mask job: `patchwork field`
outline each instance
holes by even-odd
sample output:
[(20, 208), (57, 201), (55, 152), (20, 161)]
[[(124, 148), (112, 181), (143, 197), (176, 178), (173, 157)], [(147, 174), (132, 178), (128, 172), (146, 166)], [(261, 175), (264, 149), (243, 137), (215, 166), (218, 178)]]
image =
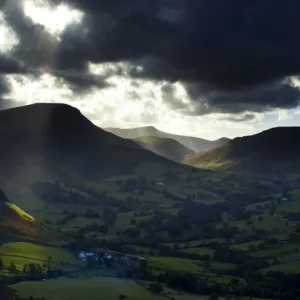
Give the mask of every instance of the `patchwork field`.
[(51, 267), (58, 267), (63, 269), (63, 265), (70, 265), (77, 266), (77, 268), (82, 266), (82, 262), (74, 256), (75, 255), (59, 247), (55, 247), (45, 246), (29, 243), (23, 242), (16, 242), (14, 243), (4, 243), (0, 245), (0, 258), (2, 259), (4, 266), (9, 266), (13, 262), (16, 266), (18, 270), (22, 270), (23, 266), (26, 264), (34, 263), (42, 265), (48, 263), (49, 257), (51, 261)]
[(23, 282), (12, 286), (12, 288), (16, 289), (21, 297), (26, 297), (30, 296), (39, 297), (43, 297), (47, 300), (78, 300), (87, 299), (87, 295), (89, 300), (106, 300), (119, 299), (119, 295), (126, 295), (127, 299), (138, 300), (161, 300), (166, 298), (153, 294), (149, 291), (135, 282), (130, 280), (107, 278), (95, 278), (93, 279), (72, 279), (50, 280), (39, 282)]

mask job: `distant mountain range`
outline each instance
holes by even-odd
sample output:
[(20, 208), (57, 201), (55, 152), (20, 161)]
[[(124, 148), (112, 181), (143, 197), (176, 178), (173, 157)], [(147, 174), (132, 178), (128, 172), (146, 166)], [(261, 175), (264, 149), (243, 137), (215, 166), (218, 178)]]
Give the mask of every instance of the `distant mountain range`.
[(261, 173), (276, 173), (295, 172), (300, 171), (300, 127), (280, 127), (267, 130), (255, 135), (236, 138), (222, 146), (203, 153), (198, 153), (189, 155), (185, 158), (184, 163), (202, 168), (226, 170), (237, 170), (246, 172)]
[(134, 141), (138, 144), (142, 146), (142, 147), (151, 151), (159, 155), (175, 161), (180, 162), (184, 159), (186, 155), (194, 153), (192, 150), (186, 147), (177, 141), (173, 139), (169, 138), (165, 138), (152, 136), (142, 136), (137, 138), (131, 139)]
[(152, 126), (148, 126), (146, 127), (135, 128), (129, 129), (109, 128), (105, 128), (105, 130), (126, 139), (132, 139), (136, 141), (145, 148), (150, 150), (158, 154), (173, 160), (182, 161), (187, 154), (198, 152), (202, 152), (207, 151), (222, 145), (226, 144), (230, 139), (226, 138), (222, 138), (214, 141), (207, 140), (200, 138), (188, 136), (177, 135), (164, 132), (159, 130)]

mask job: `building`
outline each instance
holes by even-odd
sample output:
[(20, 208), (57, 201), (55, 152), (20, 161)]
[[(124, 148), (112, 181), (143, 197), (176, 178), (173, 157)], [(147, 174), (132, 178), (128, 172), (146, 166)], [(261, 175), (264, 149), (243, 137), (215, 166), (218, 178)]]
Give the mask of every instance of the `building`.
[(82, 252), (84, 251), (80, 252), (78, 256), (80, 260), (85, 261), (89, 258), (88, 257), (94, 256), (94, 253), (92, 252)]

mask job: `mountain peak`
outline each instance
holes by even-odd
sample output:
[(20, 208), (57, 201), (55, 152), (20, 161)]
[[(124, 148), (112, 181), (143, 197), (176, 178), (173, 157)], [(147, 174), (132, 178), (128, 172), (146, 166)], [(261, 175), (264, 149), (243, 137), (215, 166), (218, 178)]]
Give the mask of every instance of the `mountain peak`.
[(79, 109), (76, 108), (70, 105), (62, 103), (33, 103), (35, 104), (31, 104), (23, 106), (11, 108), (4, 110), (3, 109), (0, 113), (6, 112), (6, 114), (9, 113), (13, 112), (15, 113), (21, 111), (27, 110), (43, 112), (41, 111), (48, 111), (65, 112), (63, 113), (70, 112), (68, 113), (73, 112), (80, 113)]
[(72, 106), (66, 104), (44, 103), (36, 103), (34, 104), (18, 107), (0, 111), (0, 132), (7, 135), (7, 133), (28, 131), (33, 132), (39, 132), (47, 130), (57, 130), (61, 131), (80, 130), (85, 129), (89, 126), (93, 126), (91, 122), (81, 114), (80, 110)]

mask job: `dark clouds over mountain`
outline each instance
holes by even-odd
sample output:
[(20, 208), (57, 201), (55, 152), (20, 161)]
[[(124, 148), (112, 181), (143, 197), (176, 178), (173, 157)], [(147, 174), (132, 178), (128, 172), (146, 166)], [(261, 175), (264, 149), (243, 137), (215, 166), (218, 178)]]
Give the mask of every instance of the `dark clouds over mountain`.
[(126, 0), (114, 1), (50, 0), (52, 4), (66, 3), (83, 11), (85, 15), (82, 23), (69, 26), (62, 35), (60, 42), (56, 39), (41, 26), (33, 24), (22, 12), (21, 1), (9, 0), (4, 7), (7, 21), (20, 37), (20, 42), (13, 56), (32, 68), (46, 67), (53, 70), (53, 74), (66, 80), (74, 90), (87, 89), (92, 86), (106, 88), (105, 78), (88, 75), (87, 62), (97, 63), (126, 61), (131, 63), (130, 76), (138, 78), (147, 78), (172, 82), (178, 81), (183, 83), (191, 100), (189, 108), (172, 94), (172, 87), (163, 89), (164, 98), (170, 106), (184, 113), (200, 115), (218, 112), (237, 114), (245, 111), (258, 112), (279, 108), (293, 108), (299, 104), (299, 90), (282, 80), (287, 76), (300, 74), (300, 20), (299, 16), (300, 6), (299, 0), (167, 0)]

